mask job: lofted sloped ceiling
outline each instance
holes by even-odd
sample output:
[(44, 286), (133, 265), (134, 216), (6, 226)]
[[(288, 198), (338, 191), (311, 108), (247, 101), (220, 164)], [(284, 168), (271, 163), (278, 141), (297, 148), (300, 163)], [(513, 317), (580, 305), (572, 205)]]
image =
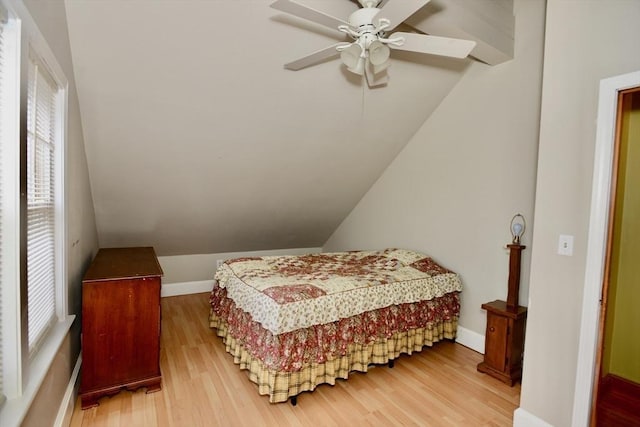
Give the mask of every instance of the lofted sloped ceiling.
[[(462, 76), (472, 59), (456, 60), (394, 52), (389, 85), (371, 90), (334, 60), (296, 72), (283, 69), (283, 64), (342, 39), (341, 34), (269, 9), (270, 0), (66, 0), (67, 14), (100, 246), (154, 245), (159, 256), (321, 246)], [(298, 0), (303, 3), (337, 16), (346, 17), (358, 5), (348, 0)], [(434, 1), (423, 8), (446, 9), (449, 3), (466, 12), (462, 0)], [(461, 25), (450, 16), (451, 29)]]

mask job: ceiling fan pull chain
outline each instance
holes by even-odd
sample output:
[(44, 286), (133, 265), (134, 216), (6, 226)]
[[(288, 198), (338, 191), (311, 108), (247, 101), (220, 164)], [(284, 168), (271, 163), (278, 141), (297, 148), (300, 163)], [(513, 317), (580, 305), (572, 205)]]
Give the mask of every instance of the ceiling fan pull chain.
[[(362, 88), (361, 105), (361, 121), (363, 121), (365, 117), (365, 85), (366, 84), (361, 84)], [(366, 78), (365, 76), (362, 77), (363, 83), (365, 83), (364, 82)]]

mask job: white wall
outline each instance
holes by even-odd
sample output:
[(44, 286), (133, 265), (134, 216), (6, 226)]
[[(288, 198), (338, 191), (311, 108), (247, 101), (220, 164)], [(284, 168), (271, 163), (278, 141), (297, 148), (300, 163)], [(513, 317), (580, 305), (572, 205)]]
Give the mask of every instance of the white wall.
[(60, 1), (25, 0), (24, 2), (64, 71), (69, 83), (68, 93), (67, 190), (67, 199), (68, 231), (67, 240), (69, 291), (69, 312), (77, 315), (76, 320), (58, 353), (24, 421), (23, 426), (41, 426), (44, 420), (54, 421), (80, 350), (81, 279), (98, 246), (96, 226), (85, 153), (81, 119), (78, 102), (68, 37), (64, 3)]
[(242, 252), (232, 252), (205, 254), (166, 256), (159, 256), (158, 259), (164, 274), (162, 280), (163, 284), (181, 284), (189, 282), (208, 281), (212, 281), (215, 274), (218, 260), (225, 260), (239, 257), (262, 256), (289, 255), (300, 255), (321, 252), (321, 248), (317, 247), (311, 248), (296, 248), (275, 250)]
[[(361, 78), (350, 73), (336, 59), (296, 72), (284, 69), (283, 64), (345, 39), (342, 33), (287, 16), (269, 7), (273, 0), (217, 1), (66, 1), (68, 25), (82, 113), (96, 217), (101, 247), (150, 245), (162, 256), (314, 246), (321, 246), (457, 81), (469, 62), (395, 51), (390, 84), (380, 90), (364, 90)], [(346, 0), (313, 0), (316, 8), (345, 18), (358, 5)], [(408, 99), (414, 108), (396, 115)]]
[[(605, 78), (640, 70), (640, 25), (640, 1), (548, 0), (547, 9), (546, 38), (534, 231), (530, 283), (530, 303), (525, 348), (524, 371), (520, 406), (527, 412), (555, 426), (571, 426), (581, 309), (583, 296), (585, 263), (590, 206), (599, 80)], [(566, 257), (555, 254), (559, 234), (575, 235), (574, 256)]]
[[(461, 326), (483, 335), (487, 315), (480, 307), (483, 302), (506, 298), (508, 270), (508, 252), (504, 246), (510, 242), (509, 224), (513, 215), (520, 211), (532, 225), (540, 100), (544, 19), (544, 1), (515, 1), (514, 12), (516, 16), (515, 59), (497, 66), (474, 63), (463, 78), (325, 244), (324, 250), (381, 248), (393, 246), (419, 250), (431, 255), (439, 262), (461, 274), (465, 288), (462, 293)], [(527, 305), (530, 246), (523, 252), (523, 268), (520, 303)], [(525, 233), (524, 244), (530, 245), (531, 225)]]

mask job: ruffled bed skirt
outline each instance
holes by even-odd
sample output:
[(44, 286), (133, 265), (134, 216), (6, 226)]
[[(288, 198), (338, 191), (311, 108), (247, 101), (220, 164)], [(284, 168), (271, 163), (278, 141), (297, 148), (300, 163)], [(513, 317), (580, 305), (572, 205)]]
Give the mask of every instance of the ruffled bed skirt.
[(417, 328), (394, 333), (388, 338), (380, 338), (370, 344), (349, 344), (347, 354), (322, 363), (312, 363), (304, 365), (301, 369), (293, 372), (279, 371), (265, 367), (261, 361), (246, 351), (241, 342), (231, 335), (226, 321), (216, 316), (212, 309), (210, 315), (210, 327), (215, 329), (226, 345), (226, 351), (234, 357), (234, 363), (239, 365), (240, 369), (249, 371), (249, 379), (256, 384), (261, 395), (268, 395), (271, 403), (284, 402), (304, 391), (313, 391), (318, 385), (326, 383), (334, 385), (337, 378), (347, 379), (351, 371), (367, 372), (369, 364), (385, 364), (399, 357), (401, 353), (410, 354), (421, 351), (424, 346), (430, 346), (444, 338), (455, 339), (457, 329), (457, 317), (453, 317), (449, 320), (434, 322), (430, 328)]

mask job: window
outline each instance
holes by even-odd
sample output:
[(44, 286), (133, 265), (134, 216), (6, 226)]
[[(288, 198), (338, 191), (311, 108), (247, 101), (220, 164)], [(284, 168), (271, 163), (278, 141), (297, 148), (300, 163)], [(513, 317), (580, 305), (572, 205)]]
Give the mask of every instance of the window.
[(57, 109), (56, 105), (57, 85), (35, 55), (31, 54), (28, 63), (27, 128), (27, 255), (28, 349), (31, 356), (39, 344), (56, 319), (55, 278), (55, 239), (56, 235), (55, 218), (56, 203), (55, 173)]
[(0, 402), (3, 394), (7, 399), (0, 409), (0, 425), (19, 425), (36, 393), (75, 317), (67, 316), (67, 291), (65, 241), (64, 147), (67, 81), (55, 58), (21, 0), (0, 0)]

